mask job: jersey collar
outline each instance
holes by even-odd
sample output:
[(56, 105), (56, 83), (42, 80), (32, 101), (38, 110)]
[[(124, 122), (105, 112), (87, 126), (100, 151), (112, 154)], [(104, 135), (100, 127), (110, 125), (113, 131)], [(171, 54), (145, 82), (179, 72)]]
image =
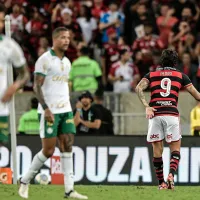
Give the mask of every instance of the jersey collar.
[[(54, 50), (53, 50), (51, 47), (50, 52), (52, 56), (56, 56), (57, 58), (57, 55), (56, 55)], [(62, 58), (61, 61), (64, 57), (64, 54)]]

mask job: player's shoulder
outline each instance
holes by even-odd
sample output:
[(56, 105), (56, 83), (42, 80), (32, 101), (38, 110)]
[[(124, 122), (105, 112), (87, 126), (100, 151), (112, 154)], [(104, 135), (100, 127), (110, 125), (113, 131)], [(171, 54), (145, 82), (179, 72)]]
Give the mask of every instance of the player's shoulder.
[(49, 51), (45, 52), (37, 59), (37, 62), (45, 62), (49, 61), (51, 55)]
[(12, 47), (12, 48), (16, 46), (20, 46), (19, 45), (14, 39), (4, 35), (3, 34), (2, 39), (6, 44), (7, 47)]
[(64, 55), (63, 62), (66, 63), (67, 65), (71, 65), (71, 61), (65, 56)]

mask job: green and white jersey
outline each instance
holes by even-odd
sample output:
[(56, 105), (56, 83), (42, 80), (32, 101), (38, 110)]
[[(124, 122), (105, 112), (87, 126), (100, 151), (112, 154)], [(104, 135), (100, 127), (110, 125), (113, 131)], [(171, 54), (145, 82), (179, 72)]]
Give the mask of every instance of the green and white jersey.
[[(64, 57), (61, 59), (56, 56), (56, 55), (52, 48), (50, 51), (46, 52), (41, 56), (39, 58), (36, 63), (35, 68), (35, 73), (38, 74), (45, 76), (45, 80), (43, 86), (42, 85), (42, 90), (44, 97), (44, 99), (52, 113), (55, 114), (63, 113), (67, 112), (71, 112), (72, 110), (70, 102), (69, 92), (68, 81), (69, 73), (71, 69), (71, 64), (68, 58)], [(38, 111), (40, 113), (44, 113), (43, 108), (39, 104)]]
[[(5, 36), (0, 35), (0, 99), (1, 99), (8, 86), (8, 68), (10, 64), (12, 64), (14, 68), (20, 68), (24, 66), (26, 62), (24, 56), (23, 52), (20, 46), (12, 39)], [(0, 116), (8, 116), (9, 114), (8, 104), (3, 104), (0, 100)]]

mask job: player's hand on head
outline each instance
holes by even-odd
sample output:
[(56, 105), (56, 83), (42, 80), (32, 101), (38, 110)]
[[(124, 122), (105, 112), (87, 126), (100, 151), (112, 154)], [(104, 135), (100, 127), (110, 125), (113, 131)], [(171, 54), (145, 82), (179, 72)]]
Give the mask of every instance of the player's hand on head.
[(157, 110), (155, 108), (151, 107), (146, 107), (146, 118), (151, 119), (154, 117), (154, 112)]
[(50, 110), (49, 109), (48, 107), (46, 110), (45, 108), (45, 119), (47, 122), (54, 123), (54, 116)]

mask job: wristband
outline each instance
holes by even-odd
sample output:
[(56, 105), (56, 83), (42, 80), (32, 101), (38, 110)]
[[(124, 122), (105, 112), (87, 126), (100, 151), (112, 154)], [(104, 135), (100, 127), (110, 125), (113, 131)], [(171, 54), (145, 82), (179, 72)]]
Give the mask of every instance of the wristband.
[(43, 104), (42, 107), (45, 111), (48, 107), (47, 104)]
[(81, 109), (79, 108), (76, 109), (78, 110), (76, 111), (81, 112)]

